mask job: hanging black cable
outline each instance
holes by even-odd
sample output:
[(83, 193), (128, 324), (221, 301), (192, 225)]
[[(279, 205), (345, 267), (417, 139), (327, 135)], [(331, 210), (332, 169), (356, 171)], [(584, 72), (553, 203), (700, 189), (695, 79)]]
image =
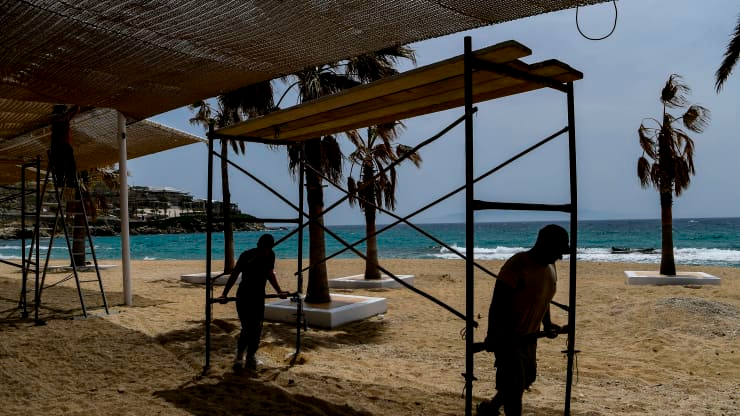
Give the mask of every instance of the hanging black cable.
[(616, 0), (613, 0), (614, 14), (614, 20), (613, 25), (609, 33), (604, 36), (600, 37), (591, 37), (585, 34), (580, 27), (578, 16), (578, 12), (579, 6), (576, 7), (576, 26), (578, 31), (583, 37), (587, 39), (596, 41), (603, 40), (607, 38), (613, 34), (616, 28), (618, 19), (618, 9), (616, 4)]

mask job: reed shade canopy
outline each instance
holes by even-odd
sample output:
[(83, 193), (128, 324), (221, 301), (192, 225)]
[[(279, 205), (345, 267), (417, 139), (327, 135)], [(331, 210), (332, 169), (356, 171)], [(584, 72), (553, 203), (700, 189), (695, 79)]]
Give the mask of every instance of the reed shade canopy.
[(600, 3), (607, 0), (364, 0), (305, 1), (259, 0), (247, 1), (99, 0), (57, 1), (41, 0), (2, 0), (0, 7), (0, 144), (49, 124), (52, 104), (72, 104), (84, 107), (116, 109), (126, 115), (129, 121), (139, 120), (254, 83), (293, 73), (306, 67), (474, 28), (570, 8)]
[[(216, 131), (217, 136), (242, 137), (247, 140), (271, 143), (298, 141), (413, 117), (462, 106), (464, 102), (463, 74), (465, 58), (461, 55), (456, 57), (338, 93), (226, 127)], [(476, 58), (494, 65), (501, 71), (477, 70), (473, 72), (473, 102), (480, 102), (546, 87), (548, 82), (559, 84), (582, 79), (582, 73), (557, 60), (549, 60), (533, 64), (527, 64), (517, 59), (530, 55), (532, 51), (516, 41), (508, 41), (474, 52)]]
[[(117, 142), (117, 111), (109, 109), (95, 109), (78, 115), (71, 121), (71, 126), (76, 163), (79, 170), (110, 166), (119, 162), (119, 146)], [(28, 162), (37, 155), (41, 158), (41, 168), (46, 169), (48, 162), (47, 151), (50, 147), (51, 130), (48, 126), (11, 139), (0, 141), (0, 184), (20, 182), (21, 174), (20, 164)], [(132, 159), (177, 147), (206, 141), (198, 137), (160, 124), (149, 120), (143, 120), (127, 126), (127, 158)]]

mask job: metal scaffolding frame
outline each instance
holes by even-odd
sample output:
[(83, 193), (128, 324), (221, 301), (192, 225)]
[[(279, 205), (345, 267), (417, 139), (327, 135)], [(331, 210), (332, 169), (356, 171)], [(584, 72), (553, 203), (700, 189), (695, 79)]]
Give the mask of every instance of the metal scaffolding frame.
[[(474, 261), (475, 221), (474, 212), (478, 210), (508, 210), (553, 211), (570, 214), (570, 245), (569, 306), (553, 303), (568, 312), (567, 353), (566, 387), (564, 405), (564, 415), (570, 415), (573, 368), (576, 354), (575, 337), (577, 213), (576, 146), (573, 81), (560, 82), (552, 77), (537, 75), (510, 65), (504, 65), (478, 58), (472, 50), (472, 42), (469, 36), (464, 38), (464, 115), (429, 139), (414, 147), (414, 152), (438, 139), (463, 121), (465, 128), (465, 184), (408, 215), (402, 218), (376, 205), (379, 210), (394, 217), (396, 221), (376, 231), (379, 234), (402, 222), (408, 225), (465, 260), (466, 292), (466, 303), (465, 314), (457, 311), (439, 300), (404, 282), (385, 268), (379, 267), (381, 271), (411, 290), (431, 300), (465, 321), (465, 333), (471, 335), (477, 324), (474, 319), (474, 273), (476, 268), (492, 276), (497, 276)], [(475, 178), (473, 159), (474, 147), (473, 116), (477, 110), (473, 105), (474, 71), (495, 73), (543, 88), (551, 88), (567, 95), (568, 125), (515, 155), (487, 172)], [(567, 132), (570, 186), (570, 202), (565, 204), (541, 204), (481, 201), (475, 199), (474, 187), (476, 183)], [(409, 221), (410, 218), (465, 190), (465, 207), (466, 250), (464, 254), (446, 245)], [(303, 230), (313, 219), (303, 212), (303, 180), (306, 169), (314, 169), (302, 159), (300, 168), (299, 205), (295, 205), (250, 173), (231, 162), (226, 161), (266, 188), (297, 211), (300, 215), (294, 220), (264, 220), (276, 222), (295, 222), (299, 227), (278, 241), (276, 245), (298, 232), (298, 288), (296, 292), (298, 300), (296, 357), (300, 348), (301, 311), (302, 273), (314, 265), (302, 269), (302, 252)], [(290, 140), (270, 141), (258, 137), (223, 135), (210, 127), (208, 137), (209, 143), (206, 262), (206, 276), (211, 276), (211, 262), (213, 218), (212, 211), (213, 156), (221, 157), (213, 151), (213, 140), (236, 139), (257, 143), (288, 144)], [(465, 415), (472, 415), (472, 405), (474, 373), (474, 336), (465, 336)], [(206, 279), (206, 360), (204, 372), (210, 367), (210, 328), (213, 300), (211, 279)], [(321, 225), (325, 232), (339, 241), (345, 248), (327, 256), (322, 263), (347, 250), (351, 250), (361, 257), (366, 257), (354, 247), (365, 241), (368, 237), (353, 243), (346, 242), (328, 228)], [(323, 177), (328, 182), (347, 195), (341, 198), (322, 212), (322, 217), (348, 198), (347, 190)], [(389, 169), (405, 159), (401, 158), (385, 169)]]
[[(28, 285), (29, 273), (33, 272), (34, 280), (34, 304), (37, 305), (39, 300), (39, 268), (37, 267), (39, 259), (39, 233), (41, 202), (40, 158), (36, 157), (32, 160), (0, 160), (0, 163), (9, 164), (19, 167), (20, 171), (20, 189), (15, 193), (5, 198), (0, 202), (20, 198), (20, 216), (21, 226), (20, 231), (21, 249), (21, 263), (16, 263), (11, 261), (0, 259), (1, 262), (21, 269), (22, 275), (21, 289), (18, 306), (23, 319), (28, 318)], [(33, 216), (31, 244), (26, 255), (26, 244), (28, 232), (27, 218)], [(28, 190), (27, 171), (31, 170), (34, 174), (35, 188)], [(35, 198), (35, 208), (29, 212), (26, 197), (32, 194)], [(36, 306), (36, 319), (38, 320), (38, 310)]]
[[(3, 201), (20, 198), (20, 221), (21, 263), (0, 259), (0, 263), (4, 263), (21, 269), (22, 275), (21, 288), (18, 305), (22, 319), (29, 318), (28, 304), (29, 278), (34, 278), (33, 298), (34, 322), (38, 325), (43, 325), (44, 321), (39, 317), (39, 312), (43, 290), (74, 278), (83, 317), (88, 316), (81, 283), (97, 282), (106, 314), (110, 313), (108, 307), (88, 222), (84, 206), (79, 207), (84, 218), (85, 241), (92, 257), (96, 280), (80, 280), (78, 273), (81, 265), (75, 264), (73, 249), (70, 240), (70, 230), (66, 218), (68, 214), (62, 204), (62, 194), (52, 172), (53, 168), (51, 164), (45, 173), (44, 179), (41, 178), (41, 158), (38, 156), (31, 161), (25, 160), (0, 160), (0, 163), (11, 163), (20, 167), (20, 187), (18, 192), (4, 198)], [(70, 273), (65, 277), (49, 285), (45, 284), (47, 273), (50, 269), (49, 262), (56, 232), (61, 219), (67, 249), (70, 257)], [(45, 259), (42, 264), (40, 249), (41, 217), (44, 196), (50, 180), (53, 184), (56, 206), (55, 215)], [(75, 178), (72, 190), (78, 199), (82, 200), (79, 181)], [(34, 195), (35, 205), (30, 211), (26, 199), (30, 195)], [(33, 178), (29, 181), (27, 172), (33, 172)], [(28, 217), (33, 217), (29, 231)], [(33, 182), (36, 186), (29, 188), (29, 182)], [(27, 253), (26, 247), (31, 234)]]

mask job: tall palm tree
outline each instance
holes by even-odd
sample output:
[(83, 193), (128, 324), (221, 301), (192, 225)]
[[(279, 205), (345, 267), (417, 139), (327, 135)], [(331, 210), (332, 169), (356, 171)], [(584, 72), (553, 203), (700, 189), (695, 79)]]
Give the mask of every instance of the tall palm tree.
[[(695, 174), (693, 159), (694, 151), (694, 141), (679, 127), (679, 123), (692, 132), (701, 133), (706, 127), (710, 119), (710, 110), (698, 105), (689, 105), (686, 97), (690, 90), (679, 75), (672, 74), (667, 81), (661, 93), (660, 99), (663, 104), (663, 114), (662, 121), (652, 118), (644, 119), (638, 130), (639, 140), (643, 153), (637, 164), (637, 173), (643, 188), (653, 185), (659, 191), (661, 208), (662, 249), (660, 273), (664, 275), (676, 275), (673, 247), (672, 228), (672, 214), (673, 194), (677, 197), (689, 186), (691, 175)], [(668, 112), (668, 108), (687, 109), (681, 116), (674, 116)]]
[(367, 139), (356, 133), (348, 135), (356, 148), (348, 157), (353, 166), (360, 166), (359, 178), (355, 179), (350, 175), (348, 179), (348, 189), (350, 193), (349, 204), (356, 205), (364, 212), (367, 238), (366, 245), (365, 279), (380, 279), (381, 275), (378, 265), (378, 248), (376, 232), (376, 206), (394, 210), (396, 202), (397, 172), (394, 165), (385, 171), (387, 167), (404, 155), (409, 154), (408, 160), (419, 168), (422, 160), (418, 153), (409, 153), (411, 147), (400, 144), (394, 146), (393, 142), (397, 136), (397, 128), (403, 125), (399, 122), (394, 122), (386, 125), (367, 127)]
[(727, 50), (725, 51), (724, 58), (716, 73), (716, 91), (719, 92), (732, 71), (740, 56), (740, 16), (738, 16), (738, 21), (731, 39), (727, 46)]
[[(86, 216), (90, 217), (90, 221), (94, 223), (96, 219), (98, 205), (103, 204), (107, 204), (107, 199), (104, 194), (94, 192), (94, 187), (101, 187), (107, 190), (117, 190), (119, 186), (119, 172), (115, 171), (110, 168), (93, 168), (79, 172), (79, 183), (82, 200), (77, 200), (76, 194), (68, 203), (67, 212), (73, 212), (72, 248), (74, 263), (78, 266), (83, 266), (87, 263), (86, 252), (87, 230), (85, 226)], [(84, 204), (84, 214), (80, 207)], [(121, 215), (127, 215), (127, 213), (121, 213)]]
[[(189, 120), (191, 124), (201, 124), (207, 131), (209, 122), (213, 120), (217, 129), (242, 121), (246, 118), (253, 117), (267, 113), (273, 109), (273, 93), (271, 83), (266, 81), (238, 89), (218, 96), (216, 100), (217, 106), (215, 110), (208, 101), (198, 101), (189, 107), (197, 113)], [(229, 145), (236, 154), (244, 154), (246, 150), (245, 142), (237, 140), (221, 140), (220, 161), (222, 188), (223, 195), (222, 199), (223, 207), (222, 212), (224, 223), (224, 272), (230, 272), (235, 265), (233, 226), (231, 219), (231, 196), (230, 192), (227, 160)]]
[[(398, 73), (394, 66), (400, 59), (408, 59), (415, 64), (415, 54), (413, 49), (403, 46), (396, 46), (343, 61), (307, 68), (283, 79), (287, 81), (293, 80), (299, 91), (299, 101), (303, 102), (329, 95), (360, 84), (374, 81)], [(309, 256), (311, 267), (309, 271), (305, 302), (310, 303), (322, 303), (330, 301), (327, 271), (324, 260), (326, 256), (323, 222), (323, 185), (321, 177), (310, 169), (306, 169), (305, 177), (306, 183), (306, 197), (309, 216), (313, 219), (309, 224)], [(343, 175), (342, 170), (343, 154), (334, 136), (327, 136), (307, 140), (303, 142), (306, 163), (333, 181), (340, 181)], [(300, 152), (298, 146), (288, 146), (289, 168), (295, 175), (300, 162), (299, 158)]]

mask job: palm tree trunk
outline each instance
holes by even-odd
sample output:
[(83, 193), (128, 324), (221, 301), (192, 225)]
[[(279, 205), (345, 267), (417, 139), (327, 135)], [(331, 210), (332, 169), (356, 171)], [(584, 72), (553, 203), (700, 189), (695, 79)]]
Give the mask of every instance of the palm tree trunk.
[[(84, 266), (86, 261), (85, 242), (86, 238), (85, 219), (84, 215), (80, 213), (73, 214), (72, 247), (74, 262), (77, 267)], [(74, 206), (78, 207), (80, 203), (79, 201), (74, 201)]]
[(674, 250), (672, 234), (672, 193), (668, 192), (663, 192), (660, 194), (661, 210), (661, 221), (662, 249), (660, 269), (660, 274), (672, 276), (676, 274), (674, 255)]
[(365, 272), (364, 279), (380, 279), (381, 277), (380, 271), (378, 267), (378, 248), (376, 232), (376, 211), (375, 207), (369, 205), (365, 207), (366, 235), (368, 238), (366, 244), (366, 253)]
[[(324, 260), (326, 256), (324, 231), (322, 227), (324, 223), (323, 216), (323, 191), (321, 178), (312, 170), (307, 169), (305, 174), (306, 178), (306, 193), (309, 216), (311, 220), (309, 224), (309, 259), (311, 267), (309, 271), (305, 302), (310, 303), (325, 303), (331, 301), (329, 290), (326, 264)], [(312, 139), (305, 142), (306, 161), (312, 166), (320, 166), (320, 159), (321, 147), (320, 139)]]
[(228, 141), (221, 139), (221, 172), (223, 199), (222, 213), (224, 222), (224, 272), (231, 272), (235, 266), (234, 253), (234, 245), (233, 228), (231, 220), (231, 211), (230, 213), (231, 203), (229, 185), (227, 155), (228, 157)]

